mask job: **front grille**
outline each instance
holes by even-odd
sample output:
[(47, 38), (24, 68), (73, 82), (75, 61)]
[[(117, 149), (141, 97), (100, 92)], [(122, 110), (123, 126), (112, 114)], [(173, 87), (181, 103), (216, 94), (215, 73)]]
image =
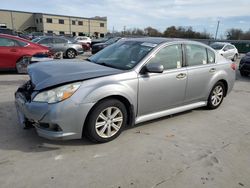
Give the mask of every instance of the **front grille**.
[(18, 88), (17, 92), (23, 93), (22, 94), (25, 98), (26, 100), (30, 102), (31, 101), (31, 97), (33, 90), (34, 92), (34, 87), (35, 87), (33, 83), (31, 81), (30, 79), (29, 81), (25, 83), (25, 84)]

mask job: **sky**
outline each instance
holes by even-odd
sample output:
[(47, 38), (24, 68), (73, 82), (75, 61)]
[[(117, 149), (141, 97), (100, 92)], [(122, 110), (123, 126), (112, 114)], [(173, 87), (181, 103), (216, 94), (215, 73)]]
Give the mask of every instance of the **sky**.
[(143, 29), (148, 26), (153, 27), (163, 32), (168, 27), (173, 25), (176, 26), (192, 27), (196, 31), (206, 31), (213, 36), (215, 34), (218, 21), (220, 22), (218, 37), (223, 36), (228, 29), (233, 28), (239, 28), (245, 31), (250, 30), (250, 0), (40, 0), (0, 0), (0, 9), (4, 9), (24, 11), (49, 13), (84, 17), (107, 16), (108, 22), (108, 30), (112, 32), (113, 28), (117, 31), (123, 30), (125, 25), (126, 29), (139, 28)]

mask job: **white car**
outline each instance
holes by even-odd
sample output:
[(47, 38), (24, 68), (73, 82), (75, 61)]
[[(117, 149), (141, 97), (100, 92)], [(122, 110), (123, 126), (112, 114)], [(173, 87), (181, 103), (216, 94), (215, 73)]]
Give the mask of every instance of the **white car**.
[(83, 36), (78, 36), (74, 38), (74, 40), (80, 43), (91, 44), (91, 39), (89, 37)]
[(229, 43), (219, 42), (214, 42), (216, 43), (212, 43), (210, 46), (214, 49), (220, 54), (225, 57), (225, 58), (230, 59), (234, 61), (236, 61), (236, 60), (239, 55), (237, 48), (233, 45)]

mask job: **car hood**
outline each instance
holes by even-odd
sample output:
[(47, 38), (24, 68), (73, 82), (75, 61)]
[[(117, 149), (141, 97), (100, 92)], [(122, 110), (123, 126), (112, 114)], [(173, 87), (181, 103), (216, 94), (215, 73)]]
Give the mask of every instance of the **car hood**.
[(117, 74), (124, 72), (121, 70), (108, 67), (89, 62), (90, 61), (74, 60), (56, 60), (58, 61), (53, 61), (31, 64), (28, 68), (28, 73), (32, 82), (34, 85), (34, 90), (41, 90), (58, 85), (64, 84), (77, 81), (81, 81), (89, 79)]

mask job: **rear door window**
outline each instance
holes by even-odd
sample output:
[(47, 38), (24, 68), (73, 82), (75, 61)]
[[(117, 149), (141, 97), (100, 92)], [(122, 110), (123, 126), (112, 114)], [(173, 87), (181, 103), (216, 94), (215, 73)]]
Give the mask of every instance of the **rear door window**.
[(215, 53), (212, 51), (208, 49), (207, 48), (208, 62), (209, 63), (215, 63)]
[(28, 45), (28, 43), (21, 41), (15, 40), (17, 46), (24, 47)]
[(190, 66), (204, 65), (208, 63), (207, 60), (207, 52), (205, 47), (199, 45), (187, 44), (186, 46), (185, 44), (186, 56), (187, 65)]
[(54, 43), (59, 44), (67, 43), (68, 42), (64, 39), (60, 38), (54, 38)]
[(52, 44), (53, 42), (52, 38), (46, 38), (41, 40), (37, 43), (42, 44)]

